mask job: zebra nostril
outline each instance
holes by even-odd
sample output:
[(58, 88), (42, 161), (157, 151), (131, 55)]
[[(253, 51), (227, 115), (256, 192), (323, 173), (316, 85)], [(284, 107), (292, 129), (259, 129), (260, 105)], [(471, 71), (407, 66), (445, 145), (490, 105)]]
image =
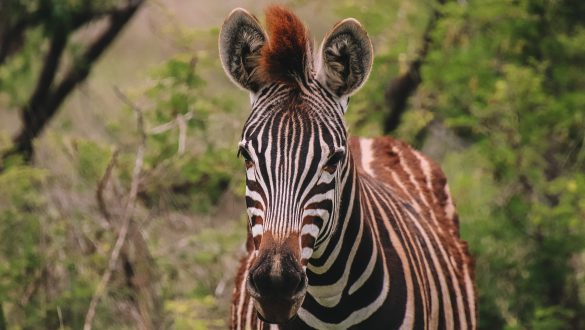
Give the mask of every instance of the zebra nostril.
[(252, 297), (256, 299), (260, 298), (261, 296), (255, 283), (254, 282), (253, 275), (252, 277), (251, 274), (247, 276), (246, 283), (246, 289), (250, 295)]
[(297, 286), (294, 290), (291, 299), (295, 300), (305, 295), (307, 290), (308, 282), (307, 276), (303, 273), (301, 273), (301, 278)]
[(271, 268), (264, 264), (251, 269), (246, 280), (246, 288), (250, 295), (256, 299), (269, 297), (287, 300), (294, 300), (300, 298), (306, 293), (307, 285), (307, 278), (303, 271), (298, 267), (287, 267), (284, 271), (276, 272)]
[(302, 285), (303, 281), (302, 278), (302, 274), (292, 271), (291, 273), (283, 274), (278, 278), (278, 283), (274, 283), (279, 287), (279, 290), (284, 294), (291, 297), (295, 296), (299, 289), (302, 289)]

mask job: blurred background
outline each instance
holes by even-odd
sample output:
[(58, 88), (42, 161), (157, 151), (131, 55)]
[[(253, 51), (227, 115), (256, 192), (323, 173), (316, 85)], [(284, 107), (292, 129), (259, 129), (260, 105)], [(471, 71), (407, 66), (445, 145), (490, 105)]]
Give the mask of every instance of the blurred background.
[[(228, 318), (230, 295), (238, 259), (243, 255), (246, 224), (243, 195), (244, 168), (236, 156), (236, 144), (249, 110), (248, 95), (231, 84), (220, 67), (217, 48), (218, 29), (231, 9), (243, 6), (263, 20), (264, 1), (98, 0), (1, 0), (0, 13), (0, 329), (224, 329)], [(351, 101), (347, 119), (351, 135), (391, 135), (414, 145), (443, 165), (460, 214), (461, 236), (467, 241), (475, 261), (481, 329), (585, 329), (585, 2), (578, 0), (371, 0), (315, 1), (285, 1), (310, 28), (317, 45), (334, 22), (349, 16), (361, 21), (373, 39), (376, 56), (369, 82)]]

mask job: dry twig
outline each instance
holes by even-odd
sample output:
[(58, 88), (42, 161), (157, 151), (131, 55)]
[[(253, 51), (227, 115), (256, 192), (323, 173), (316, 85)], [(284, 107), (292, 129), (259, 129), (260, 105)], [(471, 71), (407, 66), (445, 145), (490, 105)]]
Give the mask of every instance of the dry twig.
[(93, 295), (86, 315), (83, 330), (91, 330), (94, 317), (97, 305), (105, 292), (110, 279), (118, 261), (123, 246), (124, 246), (136, 204), (136, 200), (141, 172), (143, 165), (146, 142), (146, 134), (144, 128), (144, 124), (143, 115), (141, 109), (135, 105), (115, 86), (114, 91), (119, 98), (136, 112), (138, 130), (141, 138), (136, 153), (136, 158), (132, 176), (130, 191), (124, 212), (122, 216), (122, 224), (115, 244), (112, 250), (107, 267)]
[(96, 197), (98, 204), (99, 209), (101, 213), (107, 222), (107, 230), (111, 224), (111, 215), (108, 210), (106, 204), (104, 196), (104, 190), (108, 183), (111, 177), (111, 174), (116, 163), (119, 150), (115, 149), (112, 154), (111, 158), (103, 175), (99, 180), (96, 192)]
[(193, 117), (193, 112), (189, 112), (185, 114), (178, 114), (173, 120), (155, 127), (149, 130), (149, 134), (160, 134), (165, 132), (178, 126), (179, 132), (178, 147), (177, 154), (181, 155), (185, 152), (186, 146), (187, 128), (188, 128), (187, 124)]
[(176, 119), (173, 120), (155, 127), (149, 130), (149, 134), (154, 134), (154, 135), (163, 133), (177, 126), (178, 124), (178, 116), (182, 116), (182, 119), (186, 122), (190, 121), (193, 117), (193, 113), (191, 112), (187, 112), (186, 114), (182, 115), (183, 114), (178, 115)]
[(184, 153), (185, 152), (186, 142), (187, 123), (185, 118), (182, 114), (178, 114), (176, 118), (177, 124), (179, 129), (178, 150), (178, 154), (180, 155)]

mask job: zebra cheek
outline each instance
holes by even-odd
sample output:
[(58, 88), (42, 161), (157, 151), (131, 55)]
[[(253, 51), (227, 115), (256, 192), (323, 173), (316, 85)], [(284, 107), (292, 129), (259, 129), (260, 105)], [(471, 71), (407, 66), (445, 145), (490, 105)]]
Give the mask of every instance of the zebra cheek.
[(255, 251), (259, 250), (262, 238), (262, 236), (264, 229), (262, 224), (258, 223), (258, 224), (253, 225), (251, 229), (251, 233), (254, 245)]

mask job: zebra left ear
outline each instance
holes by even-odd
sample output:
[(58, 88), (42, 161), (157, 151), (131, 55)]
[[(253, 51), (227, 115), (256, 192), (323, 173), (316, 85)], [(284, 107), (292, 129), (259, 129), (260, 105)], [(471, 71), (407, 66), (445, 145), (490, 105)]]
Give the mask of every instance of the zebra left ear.
[(358, 21), (352, 18), (348, 18), (336, 24), (330, 32), (325, 37), (320, 49), (320, 61), (317, 65), (317, 79), (339, 97), (344, 96), (348, 96), (356, 92), (365, 82), (370, 73), (373, 62), (373, 49), (371, 41), (366, 32)]
[(257, 92), (264, 82), (260, 75), (258, 70), (260, 63), (261, 51), (268, 38), (265, 33), (258, 20), (244, 9), (240, 8), (235, 8), (226, 19), (221, 29), (219, 39), (219, 53), (222, 65), (228, 76), (235, 84), (254, 93)]

